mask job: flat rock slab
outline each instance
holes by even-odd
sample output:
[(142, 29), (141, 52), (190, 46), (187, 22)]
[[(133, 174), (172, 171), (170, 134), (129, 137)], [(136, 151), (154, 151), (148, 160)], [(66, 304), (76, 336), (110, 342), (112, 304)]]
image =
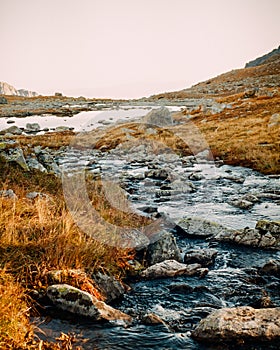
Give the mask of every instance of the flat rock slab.
[(197, 217), (192, 217), (188, 218), (184, 218), (182, 219), (178, 222), (178, 226), (185, 230), (187, 236), (188, 235), (189, 236), (205, 238), (220, 234), (230, 234), (234, 231), (232, 230), (227, 228), (215, 222), (213, 222)]
[(220, 343), (218, 342), (226, 342), (237, 343), (245, 341), (260, 341), (262, 342), (280, 340), (280, 308), (274, 308), (256, 309), (246, 306), (242, 307), (230, 308), (225, 308), (215, 311), (200, 322), (192, 334), (192, 337), (199, 341)]

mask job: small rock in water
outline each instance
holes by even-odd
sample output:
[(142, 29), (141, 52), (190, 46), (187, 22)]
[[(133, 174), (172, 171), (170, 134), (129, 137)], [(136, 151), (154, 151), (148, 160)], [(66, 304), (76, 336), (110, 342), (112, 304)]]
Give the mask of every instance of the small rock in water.
[(210, 248), (208, 249), (194, 249), (187, 251), (184, 257), (184, 262), (187, 264), (192, 264), (197, 263), (202, 265), (203, 266), (208, 266), (213, 264), (215, 260), (215, 258), (218, 252), (216, 249)]
[(148, 313), (143, 316), (142, 321), (144, 324), (151, 325), (164, 324), (164, 321), (157, 315), (153, 313)]
[(36, 132), (40, 131), (40, 125), (37, 123), (27, 123), (26, 126), (25, 131), (28, 132)]
[(243, 199), (236, 199), (238, 200), (231, 201), (230, 204), (238, 208), (243, 209), (248, 209), (252, 208), (254, 204), (250, 201)]
[(262, 274), (268, 275), (272, 275), (280, 277), (280, 260), (270, 259), (266, 264), (265, 262), (264, 266), (258, 271)]

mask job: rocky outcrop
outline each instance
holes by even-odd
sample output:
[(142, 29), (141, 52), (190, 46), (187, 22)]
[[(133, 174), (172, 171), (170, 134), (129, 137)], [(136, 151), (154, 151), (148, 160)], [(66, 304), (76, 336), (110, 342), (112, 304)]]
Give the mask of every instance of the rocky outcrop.
[(160, 107), (162, 108), (151, 110), (147, 115), (143, 117), (142, 121), (147, 124), (155, 125), (160, 126), (169, 126), (173, 124), (173, 119), (168, 108), (164, 107)]
[(280, 45), (279, 47), (266, 54), (251, 61), (247, 63), (246, 62), (245, 68), (254, 67), (264, 64), (266, 60), (275, 55), (280, 55)]
[(175, 260), (166, 260), (164, 261), (156, 264), (149, 267), (141, 273), (141, 276), (147, 278), (153, 279), (158, 278), (168, 277), (172, 277), (180, 275), (186, 275), (190, 276), (195, 275), (202, 275), (208, 271), (207, 269), (201, 269), (201, 265), (199, 264), (191, 264), (189, 265), (183, 264)]
[(241, 343), (245, 341), (255, 341), (262, 342), (276, 340), (280, 340), (280, 325), (279, 321), (280, 317), (280, 308), (274, 308), (256, 309), (246, 306), (241, 307), (231, 308), (225, 308), (215, 311), (201, 321), (192, 334), (192, 337), (200, 341), (213, 343), (214, 342), (219, 343), (223, 342), (230, 343)]
[(245, 228), (243, 230), (239, 230), (230, 232), (221, 232), (215, 235), (214, 239), (219, 241), (230, 242), (254, 247), (265, 248), (273, 248), (280, 249), (280, 222), (276, 221), (271, 221), (261, 220), (257, 222), (255, 229)]
[(112, 321), (113, 320), (120, 320), (128, 322), (132, 321), (131, 317), (125, 314), (120, 311), (113, 308), (102, 301), (100, 301), (95, 297), (88, 293), (79, 289), (66, 284), (59, 284), (48, 287), (47, 291), (47, 295), (54, 305), (60, 309), (74, 314), (90, 318), (97, 321), (102, 320)]
[(7, 95), (13, 95), (18, 96), (31, 97), (38, 96), (38, 94), (36, 92), (30, 91), (23, 89), (16, 90), (18, 89), (16, 89), (12, 86), (4, 82), (0, 82), (0, 94)]
[(36, 92), (23, 89), (18, 90), (13, 87), (12, 85), (2, 82), (0, 82), (0, 94), (3, 95), (11, 95), (18, 96), (31, 97), (38, 96), (38, 94)]

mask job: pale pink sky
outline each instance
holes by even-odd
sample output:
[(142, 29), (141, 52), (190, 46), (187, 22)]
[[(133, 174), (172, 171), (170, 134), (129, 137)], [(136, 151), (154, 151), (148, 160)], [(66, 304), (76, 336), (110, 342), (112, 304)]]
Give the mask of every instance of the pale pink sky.
[(129, 98), (136, 98), (166, 91), (179, 90), (232, 69), (243, 67), (246, 62), (272, 50), (280, 45), (280, 0), (0, 0), (0, 37), (1, 41), (0, 79), (18, 88), (24, 88), (36, 91), (41, 94), (52, 94), (57, 91), (70, 96)]

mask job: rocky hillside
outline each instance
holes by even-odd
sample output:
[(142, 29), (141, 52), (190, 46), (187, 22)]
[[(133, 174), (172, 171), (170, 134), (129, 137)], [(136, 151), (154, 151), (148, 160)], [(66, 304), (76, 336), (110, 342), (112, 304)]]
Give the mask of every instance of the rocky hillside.
[(280, 45), (278, 48), (273, 50), (267, 54), (266, 54), (251, 61), (246, 64), (245, 67), (246, 68), (258, 66), (264, 64), (266, 60), (275, 55), (279, 55), (280, 53)]
[(27, 97), (32, 97), (37, 96), (39, 95), (35, 92), (23, 89), (20, 89), (18, 90), (12, 86), (5, 82), (0, 82), (0, 94), (5, 95), (11, 95)]
[(245, 69), (236, 69), (195, 85), (189, 88), (179, 91), (163, 93), (152, 96), (147, 100), (158, 100), (163, 99), (170, 100), (179, 99), (228, 96), (233, 94), (242, 93), (252, 89), (262, 94), (266, 92), (267, 89), (276, 88), (280, 86), (280, 51), (279, 48), (274, 50), (270, 53), (262, 57), (247, 64)]

